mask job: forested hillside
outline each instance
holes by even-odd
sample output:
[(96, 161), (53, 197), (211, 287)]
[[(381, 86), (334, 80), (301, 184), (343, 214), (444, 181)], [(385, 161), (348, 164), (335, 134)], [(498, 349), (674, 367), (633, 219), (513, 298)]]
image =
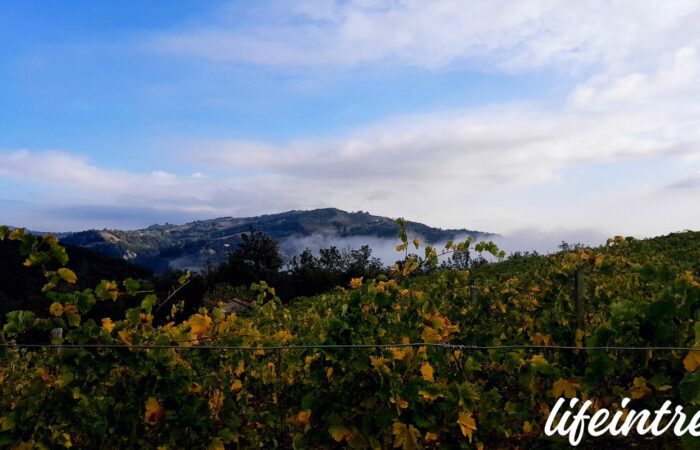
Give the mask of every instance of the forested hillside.
[[(395, 221), (387, 217), (372, 215), (366, 212), (347, 212), (332, 207), (308, 211), (295, 211), (244, 218), (224, 217), (216, 219), (197, 221), (181, 225), (168, 224), (151, 226), (140, 230), (90, 230), (74, 233), (65, 233), (60, 236), (64, 243), (92, 249), (105, 255), (126, 260), (148, 268), (157, 273), (180, 269), (198, 271), (208, 264), (217, 265), (226, 261), (227, 255), (241, 243), (242, 235), (249, 232), (251, 227), (267, 235), (281, 244), (283, 252), (289, 250), (285, 244), (287, 240), (313, 236), (323, 236), (331, 239), (340, 239), (352, 237), (375, 238), (392, 238), (398, 232)], [(407, 222), (408, 229), (430, 242), (435, 243), (468, 236), (488, 238), (492, 234), (473, 230), (459, 229), (439, 229), (415, 222)], [(284, 255), (290, 259), (296, 252)]]
[[(214, 448), (568, 448), (563, 438), (544, 438), (543, 425), (557, 396), (589, 398), (599, 407), (617, 409), (622, 397), (632, 397), (631, 407), (653, 409), (667, 399), (694, 410), (700, 402), (700, 359), (683, 349), (700, 343), (696, 325), (700, 304), (700, 232), (687, 232), (646, 240), (616, 237), (600, 248), (580, 248), (547, 256), (522, 255), (465, 270), (439, 269), (440, 251), (413, 241), (402, 226), (397, 244), (404, 260), (376, 278), (356, 278), (328, 293), (281, 302), (273, 287), (262, 281), (251, 288), (256, 296), (249, 310), (231, 313), (215, 306), (178, 320), (178, 305), (140, 290), (137, 281), (101, 282), (92, 290), (75, 291), (76, 276), (53, 237), (40, 238), (5, 229), (0, 238), (19, 241), (28, 266), (44, 266), (46, 278), (44, 311), (9, 313), (3, 329), (3, 343), (12, 344), (1, 354), (0, 443), (32, 446)], [(120, 317), (91, 317), (91, 311), (103, 303), (118, 303), (126, 299), (139, 300)], [(493, 244), (449, 243), (444, 252), (488, 252), (504, 257)], [(634, 440), (643, 449), (681, 446), (670, 435), (656, 440)], [(629, 446), (630, 441), (604, 437), (585, 443), (584, 447)], [(41, 342), (67, 345), (61, 349), (25, 346)], [(48, 338), (55, 328), (63, 329), (61, 337)], [(167, 313), (160, 323), (153, 315)]]

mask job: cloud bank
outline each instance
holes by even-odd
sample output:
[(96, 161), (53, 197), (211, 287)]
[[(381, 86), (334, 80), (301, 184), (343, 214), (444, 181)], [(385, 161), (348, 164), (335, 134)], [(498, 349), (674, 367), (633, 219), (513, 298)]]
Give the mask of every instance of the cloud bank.
[(57, 207), (149, 208), (164, 212), (164, 220), (181, 213), (205, 217), (247, 215), (330, 206), (391, 216), (402, 216), (442, 227), (466, 227), (507, 234), (524, 227), (577, 229), (593, 225), (603, 233), (649, 235), (698, 226), (700, 211), (693, 206), (700, 191), (700, 26), (700, 5), (695, 2), (656, 3), (635, 1), (578, 3), (541, 1), (528, 2), (398, 1), (318, 1), (279, 2), (246, 12), (257, 20), (238, 21), (236, 7), (218, 11), (215, 19), (193, 21), (186, 26), (149, 34), (140, 50), (197, 64), (203, 60), (228, 68), (243, 64), (271, 67), (277, 70), (314, 72), (392, 68), (433, 71), (478, 70), (519, 75), (538, 71), (564, 79), (569, 88), (555, 99), (496, 104), (391, 117), (331, 135), (279, 142), (202, 137), (179, 140), (174, 157), (189, 170), (170, 173), (156, 167), (141, 173), (107, 168), (69, 151), (0, 149), (0, 179), (40, 186), (26, 195), (28, 201), (58, 203)]
[[(594, 247), (604, 244), (609, 236), (593, 229), (558, 229), (547, 231), (535, 229), (522, 229), (513, 231), (506, 236), (494, 236), (478, 240), (490, 240), (494, 242), (509, 255), (516, 252), (537, 252), (541, 254), (553, 253), (560, 250), (559, 246), (563, 241), (572, 245), (581, 244)], [(319, 250), (334, 246), (341, 250), (359, 249), (362, 245), (368, 245), (372, 250), (372, 256), (377, 257), (386, 265), (390, 265), (399, 260), (403, 260), (403, 252), (396, 252), (397, 239), (381, 238), (374, 236), (364, 236), (342, 237), (331, 234), (287, 238), (280, 242), (281, 252), (288, 258), (301, 253), (307, 248), (317, 255)], [(444, 248), (445, 242), (431, 243), (439, 251)], [(465, 240), (467, 235), (456, 237), (455, 242)], [(422, 236), (411, 234), (410, 238), (418, 237), (422, 242), (426, 242)], [(477, 257), (477, 253), (472, 251), (472, 257)], [(486, 258), (493, 259), (490, 255), (484, 254)], [(445, 255), (440, 261), (448, 259)]]

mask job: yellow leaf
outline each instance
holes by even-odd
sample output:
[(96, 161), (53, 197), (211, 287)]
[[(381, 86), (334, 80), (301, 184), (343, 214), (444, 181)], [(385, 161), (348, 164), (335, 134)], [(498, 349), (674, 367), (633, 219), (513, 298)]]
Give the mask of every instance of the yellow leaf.
[(423, 331), (422, 336), (424, 342), (431, 343), (437, 343), (441, 341), (441, 337), (439, 333), (433, 328), (428, 326), (426, 326)]
[(158, 400), (153, 397), (149, 397), (145, 403), (145, 409), (144, 420), (148, 423), (153, 424), (158, 422), (164, 418), (165, 413)]
[(66, 433), (62, 433), (64, 434), (62, 435), (64, 439), (63, 446), (67, 448), (73, 447), (72, 446), (71, 438), (70, 434)]
[(372, 366), (381, 373), (385, 373), (386, 374), (390, 373), (390, 369), (386, 365), (386, 360), (384, 357), (378, 356), (370, 356), (370, 361)]
[(241, 390), (243, 386), (242, 381), (237, 379), (235, 380), (234, 380), (231, 386), (231, 389), (235, 392), (237, 392)]
[(567, 398), (573, 398), (576, 394), (576, 388), (580, 387), (580, 383), (572, 380), (558, 379), (554, 384), (552, 390), (554, 397), (561, 397), (562, 393)]
[(216, 417), (223, 406), (224, 400), (224, 393), (217, 389), (212, 392), (208, 401), (209, 408)]
[(101, 322), (103, 327), (107, 332), (111, 333), (115, 327), (115, 325), (109, 317), (105, 318), (103, 318)]
[(132, 343), (132, 338), (129, 331), (125, 329), (121, 329), (118, 333), (119, 338), (121, 339), (123, 343), (127, 345), (131, 345)]
[(310, 410), (303, 410), (298, 412), (295, 418), (294, 422), (296, 426), (302, 427), (308, 424), (310, 418), (311, 412)]
[(283, 342), (285, 342), (292, 338), (292, 334), (288, 331), (286, 330), (282, 330), (277, 332), (272, 336), (275, 338)]
[(683, 361), (684, 366), (687, 372), (691, 372), (695, 371), (700, 365), (700, 348), (697, 350), (693, 350), (689, 351)]
[(547, 364), (547, 360), (545, 358), (542, 354), (533, 355), (531, 359), (531, 364), (534, 365), (545, 365)]
[(58, 275), (66, 282), (71, 284), (75, 284), (77, 280), (77, 277), (75, 273), (71, 270), (67, 268), (59, 268), (57, 271)]
[(424, 362), (421, 367), (421, 372), (423, 380), (433, 382), (434, 380), (434, 370), (431, 365), (427, 362)]
[(425, 441), (427, 442), (431, 442), (438, 441), (439, 438), (437, 434), (431, 432), (427, 432), (425, 436)]
[(416, 249), (418, 249), (420, 245), (420, 240), (418, 238), (414, 238), (413, 243)]
[(399, 422), (395, 422), (392, 426), (392, 433), (394, 436), (394, 441), (393, 445), (395, 448), (400, 447), (404, 450), (413, 450), (421, 448), (420, 442), (421, 436), (420, 431), (412, 425), (407, 425)]
[(389, 348), (390, 353), (391, 352), (393, 360), (398, 361), (403, 360), (406, 356), (408, 351), (404, 348), (396, 347), (392, 347), (394, 348)]
[(643, 397), (650, 393), (651, 393), (651, 389), (648, 388), (645, 377), (636, 377), (633, 382), (633, 386), (631, 392), (631, 397), (634, 399), (638, 399)]
[(245, 364), (243, 360), (239, 360), (237, 367), (234, 372), (237, 377), (240, 377), (245, 371)]
[(398, 406), (399, 408), (404, 409), (408, 408), (408, 402), (404, 399), (399, 396), (390, 399), (390, 401)]
[(219, 438), (213, 438), (208, 448), (208, 450), (225, 450), (225, 447), (223, 441)]
[(194, 314), (186, 323), (189, 325), (191, 334), (199, 336), (207, 332), (212, 322), (212, 320), (210, 316), (206, 314)]
[(58, 302), (53, 302), (50, 306), (49, 310), (51, 314), (57, 317), (60, 317), (63, 313), (63, 306), (62, 304)]
[(462, 433), (466, 438), (467, 436), (471, 444), (473, 432), (477, 430), (476, 424), (471, 412), (464, 411), (459, 413), (457, 422), (459, 425)]
[(530, 422), (529, 421), (525, 421), (523, 425), (523, 429), (524, 433), (531, 433), (532, 431), (532, 426)]
[(346, 427), (339, 425), (335, 425), (328, 428), (329, 433), (336, 442), (341, 442), (348, 439), (352, 437), (352, 431)]
[(432, 393), (426, 390), (422, 389), (418, 391), (418, 394), (425, 400), (429, 402), (433, 401), (439, 397), (444, 397), (444, 395), (438, 392), (439, 393)]

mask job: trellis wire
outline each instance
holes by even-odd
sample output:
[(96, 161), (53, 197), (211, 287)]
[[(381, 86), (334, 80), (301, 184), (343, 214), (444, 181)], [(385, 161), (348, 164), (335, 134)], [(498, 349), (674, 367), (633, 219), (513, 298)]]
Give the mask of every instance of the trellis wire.
[(0, 348), (13, 348), (18, 349), (27, 348), (66, 349), (138, 349), (142, 350), (151, 349), (211, 350), (260, 351), (294, 350), (331, 349), (370, 349), (387, 348), (426, 347), (450, 350), (560, 350), (603, 351), (700, 351), (699, 347), (647, 346), (642, 347), (626, 346), (581, 346), (508, 344), (494, 345), (481, 345), (459, 344), (416, 342), (414, 343), (367, 344), (310, 344), (288, 345), (260, 346), (205, 345), (195, 345), (187, 346), (172, 344), (135, 344), (131, 345), (121, 344), (50, 344), (28, 343), (0, 343)]

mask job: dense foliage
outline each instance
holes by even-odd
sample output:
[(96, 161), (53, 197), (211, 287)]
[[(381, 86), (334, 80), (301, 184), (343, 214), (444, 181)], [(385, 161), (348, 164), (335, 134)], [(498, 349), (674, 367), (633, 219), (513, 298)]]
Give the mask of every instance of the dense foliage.
[[(19, 309), (31, 310), (37, 313), (45, 310), (45, 297), (40, 288), (46, 282), (41, 267), (21, 267), (26, 257), (20, 256), (20, 241), (1, 240), (0, 245), (0, 323), (2, 323), (7, 313)], [(76, 285), (70, 285), (70, 289), (83, 289), (96, 286), (102, 279), (115, 279), (120, 280), (131, 278), (149, 281), (153, 280), (152, 273), (148, 270), (119, 259), (115, 259), (80, 247), (66, 247), (66, 253), (70, 260), (70, 265), (77, 277)], [(104, 314), (115, 313), (114, 307)], [(126, 308), (121, 308), (120, 316)], [(171, 282), (164, 291), (170, 288)], [(163, 284), (169, 283), (164, 279)]]
[[(1, 359), (0, 442), (27, 448), (76, 447), (213, 448), (502, 448), (565, 445), (561, 440), (545, 441), (542, 430), (549, 409), (559, 395), (594, 399), (596, 406), (615, 409), (623, 396), (632, 397), (634, 407), (656, 407), (666, 399), (693, 407), (700, 403), (700, 357), (675, 350), (658, 352), (521, 350), (506, 349), (474, 350), (430, 346), (373, 348), (375, 344), (415, 343), (485, 345), (513, 344), (570, 345), (691, 346), (700, 341), (694, 329), (700, 307), (700, 233), (689, 232), (646, 241), (616, 238), (599, 249), (581, 248), (548, 256), (527, 256), (463, 271), (425, 271), (438, 264), (438, 253), (429, 246), (420, 258), (410, 252), (420, 248), (402, 229), (398, 248), (406, 257), (388, 274), (372, 279), (355, 279), (344, 289), (283, 304), (266, 282), (253, 285), (257, 298), (250, 311), (226, 314), (222, 308), (202, 309), (183, 321), (171, 320), (179, 307), (149, 294), (138, 294), (140, 287), (134, 280), (100, 282), (95, 289), (67, 290), (77, 280), (60, 245), (52, 236), (40, 237), (0, 228), (0, 237), (19, 242), (28, 266), (41, 267), (46, 277), (44, 314), (18, 311), (9, 314), (2, 333), (5, 342), (29, 342), (27, 336), (47, 336), (58, 327), (64, 332), (52, 342), (67, 344), (120, 344), (125, 348), (4, 349)], [(89, 318), (94, 305), (136, 297), (141, 301), (122, 317)], [(577, 330), (574, 309), (574, 273), (585, 272), (586, 328)], [(264, 350), (259, 346), (367, 343), (365, 348), (308, 348)], [(449, 242), (447, 252), (488, 251), (501, 256), (494, 245)], [(257, 350), (208, 350), (210, 344), (253, 347)], [(167, 324), (153, 325), (155, 311), (168, 311)], [(174, 348), (146, 348), (157, 344)]]
[[(95, 286), (103, 279), (117, 279), (134, 278), (141, 283), (141, 292), (148, 291), (173, 303), (183, 303), (178, 317), (187, 317), (204, 305), (211, 306), (219, 302), (248, 301), (256, 296), (249, 288), (251, 284), (263, 280), (275, 286), (277, 295), (285, 302), (297, 297), (316, 295), (348, 284), (353, 277), (374, 278), (389, 271), (379, 259), (372, 256), (372, 251), (367, 245), (357, 249), (339, 249), (335, 247), (320, 249), (318, 256), (308, 249), (285, 264), (277, 241), (261, 231), (252, 228), (241, 234), (240, 241), (224, 263), (216, 266), (208, 264), (201, 273), (178, 270), (172, 270), (156, 275), (144, 268), (127, 261), (110, 257), (89, 249), (67, 246), (66, 251), (78, 280), (74, 287), (81, 289)], [(39, 314), (44, 311), (44, 296), (37, 286), (42, 284), (43, 274), (40, 267), (22, 268), (23, 259), (19, 252), (19, 241), (0, 241), (0, 324), (8, 312), (18, 309), (25, 309)], [(138, 304), (137, 299), (125, 297), (118, 303), (94, 305), (90, 314), (100, 316), (122, 316), (126, 310)], [(163, 323), (165, 310), (154, 317), (155, 323)], [(179, 287), (176, 282), (184, 274), (188, 283)]]
[(372, 251), (367, 245), (355, 250), (349, 249), (341, 250), (334, 246), (319, 250), (318, 257), (308, 248), (299, 255), (294, 257), (285, 265), (277, 242), (265, 233), (251, 228), (248, 232), (241, 235), (242, 241), (228, 257), (226, 262), (215, 267), (207, 266), (202, 275), (205, 287), (210, 293), (217, 290), (221, 284), (240, 289), (247, 287), (252, 283), (264, 280), (275, 287), (279, 296), (285, 301), (301, 296), (311, 296), (328, 291), (337, 286), (346, 286), (353, 277), (374, 278), (383, 273), (388, 273), (388, 269), (382, 265), (381, 260), (372, 256)]

